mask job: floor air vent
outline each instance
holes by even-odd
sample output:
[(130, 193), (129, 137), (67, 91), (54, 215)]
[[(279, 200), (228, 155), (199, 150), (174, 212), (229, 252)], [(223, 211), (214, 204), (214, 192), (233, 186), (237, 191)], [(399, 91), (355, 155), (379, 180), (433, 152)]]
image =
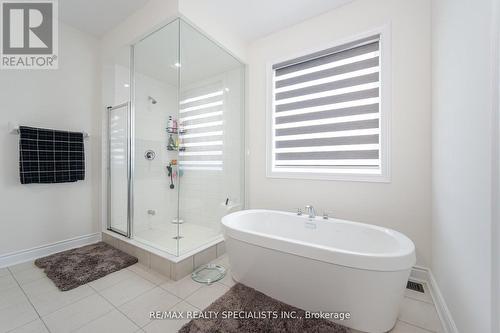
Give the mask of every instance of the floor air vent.
[(408, 281), (407, 284), (406, 288), (408, 289), (422, 293), (424, 293), (424, 291), (423, 284), (416, 282), (412, 281)]

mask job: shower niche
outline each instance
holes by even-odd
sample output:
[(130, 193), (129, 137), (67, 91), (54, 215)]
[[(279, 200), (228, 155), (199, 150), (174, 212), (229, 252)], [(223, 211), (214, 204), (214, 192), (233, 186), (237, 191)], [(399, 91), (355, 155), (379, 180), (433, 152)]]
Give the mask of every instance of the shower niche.
[[(131, 46), (129, 59), (130, 67), (116, 65), (114, 77), (116, 82), (122, 80), (129, 83), (114, 83), (118, 87), (125, 86), (129, 91), (128, 108), (121, 111), (122, 118), (127, 114), (128, 121), (113, 121), (114, 115), (110, 114), (110, 137), (110, 142), (119, 142), (126, 154), (122, 154), (125, 161), (121, 169), (110, 164), (110, 183), (109, 228), (150, 247), (178, 256), (202, 250), (223, 240), (219, 221), (224, 215), (244, 208), (244, 65), (200, 32), (181, 19), (177, 19), (147, 36)], [(114, 139), (113, 133), (126, 133), (127, 138)], [(124, 188), (128, 195), (124, 200)], [(113, 146), (109, 154), (113, 157)], [(129, 145), (124, 149), (125, 140)], [(116, 200), (123, 204), (113, 204)]]

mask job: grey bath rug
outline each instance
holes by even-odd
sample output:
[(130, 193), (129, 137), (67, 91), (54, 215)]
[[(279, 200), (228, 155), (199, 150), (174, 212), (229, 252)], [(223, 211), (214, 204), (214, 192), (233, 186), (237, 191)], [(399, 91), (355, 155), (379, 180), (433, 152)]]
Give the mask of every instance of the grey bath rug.
[[(281, 302), (255, 290), (241, 284), (237, 284), (203, 311), (215, 311), (219, 313), (218, 318), (193, 319), (180, 329), (179, 333), (256, 333), (267, 332), (298, 333), (350, 333), (350, 329), (344, 327), (325, 319), (304, 319), (304, 311)], [(258, 318), (240, 319), (226, 319), (222, 318), (223, 311), (242, 311), (257, 314), (262, 312), (273, 311), (277, 313), (296, 311), (297, 317), (303, 318), (291, 319), (273, 318), (263, 319)]]
[(138, 259), (119, 250), (103, 242), (97, 243), (58, 253), (42, 258), (36, 260), (35, 265), (43, 269), (47, 275), (61, 291), (65, 291), (70, 290), (87, 283), (134, 264), (138, 262)]

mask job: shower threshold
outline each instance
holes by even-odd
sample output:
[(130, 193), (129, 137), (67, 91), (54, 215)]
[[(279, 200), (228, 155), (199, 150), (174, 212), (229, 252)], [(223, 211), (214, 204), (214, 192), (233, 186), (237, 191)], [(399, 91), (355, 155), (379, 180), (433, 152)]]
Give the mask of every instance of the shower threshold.
[(220, 231), (199, 224), (187, 223), (178, 229), (176, 225), (169, 224), (159, 225), (154, 225), (151, 227), (140, 229), (136, 227), (133, 239), (158, 249), (176, 255), (174, 254), (182, 255), (193, 250), (197, 250), (204, 245), (211, 242), (221, 236)]
[[(177, 256), (159, 249), (136, 239), (130, 239), (109, 230), (102, 231), (103, 237), (103, 241), (125, 252), (138, 257), (140, 263), (164, 275), (168, 276), (173, 280), (177, 280), (189, 275), (198, 267), (194, 266), (195, 258), (198, 254), (202, 258), (209, 258), (213, 260), (225, 253), (224, 239), (221, 234), (196, 248)], [(153, 256), (158, 257), (152, 261)]]

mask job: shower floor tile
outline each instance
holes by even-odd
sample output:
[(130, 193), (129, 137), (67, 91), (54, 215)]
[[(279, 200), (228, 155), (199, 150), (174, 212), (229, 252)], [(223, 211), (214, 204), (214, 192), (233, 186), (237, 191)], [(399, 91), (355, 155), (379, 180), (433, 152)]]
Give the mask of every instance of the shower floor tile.
[(179, 246), (179, 255), (197, 248), (220, 236), (220, 232), (200, 225), (185, 223), (180, 226), (180, 236), (182, 236), (177, 245), (177, 240), (172, 237), (177, 236), (177, 225), (172, 224), (166, 227), (156, 227), (144, 230), (136, 230), (133, 238), (148, 245), (173, 254), (177, 254), (177, 246)]

